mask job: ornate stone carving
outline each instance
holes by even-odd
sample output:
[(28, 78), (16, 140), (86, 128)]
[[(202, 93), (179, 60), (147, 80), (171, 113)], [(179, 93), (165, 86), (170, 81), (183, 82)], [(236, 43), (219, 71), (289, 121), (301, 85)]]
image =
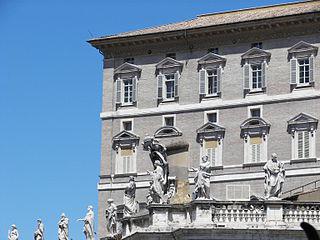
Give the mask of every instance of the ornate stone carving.
[(86, 240), (93, 240), (95, 239), (94, 234), (95, 234), (94, 229), (94, 215), (93, 208), (92, 206), (88, 206), (87, 211), (87, 213), (85, 217), (81, 219), (78, 219), (78, 221), (83, 221), (84, 223), (83, 231), (85, 236)]
[(8, 230), (8, 240), (17, 240), (19, 239), (19, 235), (16, 225), (12, 224), (14, 225), (11, 225), (11, 230)]
[(127, 217), (132, 215), (138, 211), (138, 204), (135, 200), (136, 186), (135, 180), (133, 176), (130, 176), (129, 183), (125, 190), (124, 197), (123, 202), (124, 200), (124, 207), (123, 214), (124, 212), (124, 217)]
[(199, 169), (192, 168), (193, 170), (197, 172), (195, 177), (194, 180), (195, 184), (195, 188), (193, 192), (193, 199), (210, 199), (210, 163), (208, 159), (208, 156), (203, 156), (200, 164)]
[(168, 181), (169, 169), (167, 158), (166, 148), (155, 139), (151, 137), (145, 137), (143, 144), (143, 148), (145, 151), (149, 151), (149, 155), (154, 167), (154, 171), (148, 171), (148, 174), (151, 176), (152, 180), (150, 183), (149, 194), (147, 198), (148, 203), (167, 203), (169, 198), (172, 194), (167, 194), (169, 187)]
[(44, 238), (44, 224), (43, 224), (41, 219), (38, 219), (37, 222), (37, 228), (35, 232), (34, 233), (34, 240), (43, 240)]
[(273, 152), (272, 157), (272, 159), (267, 161), (268, 162), (264, 165), (265, 177), (265, 181), (264, 185), (265, 189), (265, 193), (266, 199), (279, 199), (280, 196), (282, 192), (283, 182), (284, 184), (285, 175), (284, 164), (280, 162), (277, 158), (277, 154)]
[(61, 215), (61, 217), (58, 223), (58, 239), (61, 240), (69, 240), (69, 220), (65, 215), (63, 212)]
[(107, 229), (108, 232), (110, 237), (115, 237), (113, 236), (117, 235), (117, 226), (118, 228), (117, 219), (117, 207), (114, 203), (113, 199), (109, 199), (107, 200), (108, 204), (108, 208), (106, 210)]

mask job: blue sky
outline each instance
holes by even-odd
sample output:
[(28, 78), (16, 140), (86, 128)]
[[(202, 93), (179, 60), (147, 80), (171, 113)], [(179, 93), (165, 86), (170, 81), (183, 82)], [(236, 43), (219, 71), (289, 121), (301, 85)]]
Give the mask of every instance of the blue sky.
[(96, 36), (104, 35), (190, 19), (199, 14), (286, 2), (279, 0), (216, 1), (212, 0), (164, 0), (160, 1), (140, 0), (113, 1), (101, 0), (86, 1), (82, 0), (0, 0), (0, 216), (0, 239), (6, 239), (8, 227), (13, 223), (17, 225), (22, 239), (32, 239), (38, 217), (42, 218), (46, 228), (46, 240), (57, 239), (57, 222), (62, 211), (70, 218), (70, 235), (73, 240), (83, 239), (82, 226), (76, 219), (85, 215), (87, 205), (92, 204), (97, 211), (97, 194), (96, 185), (98, 181), (100, 156), (100, 126), (99, 113), (101, 108), (102, 76), (102, 56), (85, 41)]

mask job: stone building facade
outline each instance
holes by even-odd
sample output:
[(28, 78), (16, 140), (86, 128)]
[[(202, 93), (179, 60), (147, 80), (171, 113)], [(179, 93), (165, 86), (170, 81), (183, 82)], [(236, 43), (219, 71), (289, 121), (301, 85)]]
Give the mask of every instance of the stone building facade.
[(215, 199), (233, 201), (250, 200), (250, 196), (264, 196), (263, 184), (264, 180), (263, 165), (273, 152), (277, 153), (279, 160), (285, 164), (287, 178), (284, 187), (284, 192), (319, 179), (320, 173), (320, 137), (317, 130), (320, 113), (320, 57), (317, 52), (320, 45), (320, 1), (305, 1), (300, 2), (234, 11), (201, 15), (192, 20), (141, 30), (93, 39), (88, 42), (104, 55), (103, 74), (103, 104), (100, 116), (102, 121), (101, 166), (98, 186), (99, 196), (99, 233), (101, 238), (106, 237), (105, 222), (105, 211), (108, 198), (113, 198), (116, 204), (122, 204), (123, 191), (131, 175), (135, 176), (137, 187), (136, 197), (139, 202), (145, 202), (150, 180), (147, 170), (152, 170), (152, 165), (147, 152), (142, 149), (141, 143), (146, 135), (153, 136), (166, 146), (178, 142), (187, 144), (187, 163), (183, 167), (189, 170), (190, 193), (192, 191), (194, 173), (190, 168), (198, 167), (201, 156), (208, 155), (212, 165), (211, 194)]

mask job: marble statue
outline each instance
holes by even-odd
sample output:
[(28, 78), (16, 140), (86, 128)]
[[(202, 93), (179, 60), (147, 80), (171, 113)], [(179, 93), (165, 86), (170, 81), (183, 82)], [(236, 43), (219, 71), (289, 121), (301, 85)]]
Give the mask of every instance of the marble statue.
[(193, 199), (210, 199), (210, 171), (211, 173), (210, 167), (210, 163), (208, 157), (209, 156), (203, 156), (200, 164), (199, 169), (193, 168), (192, 168), (195, 172), (196, 170), (196, 175), (194, 179), (195, 184), (195, 188), (193, 192)]
[(34, 240), (43, 240), (44, 238), (44, 224), (43, 224), (41, 219), (38, 219), (37, 222), (38, 226), (37, 224), (37, 228), (35, 232), (34, 233)]
[(87, 211), (87, 213), (85, 217), (81, 219), (78, 219), (78, 221), (83, 221), (84, 223), (83, 231), (85, 235), (86, 240), (93, 240), (95, 239), (94, 234), (95, 234), (94, 229), (94, 215), (93, 208), (92, 206), (88, 206)]
[(61, 215), (61, 217), (58, 223), (58, 239), (61, 240), (68, 240), (69, 238), (69, 220), (65, 215), (63, 212)]
[(125, 188), (124, 199), (124, 211), (123, 209), (124, 215), (125, 217), (130, 216), (137, 212), (138, 210), (138, 204), (135, 200), (136, 186), (135, 180), (133, 176), (130, 176), (129, 183), (127, 187)]
[(8, 231), (8, 240), (17, 240), (19, 239), (19, 235), (16, 225), (13, 224), (11, 227), (11, 230)]
[(285, 173), (284, 164), (280, 162), (277, 158), (277, 154), (273, 152), (271, 160), (268, 160), (266, 164), (264, 165), (265, 179), (264, 185), (265, 189), (265, 193), (266, 199), (279, 199), (280, 196), (282, 192), (282, 189), (285, 177)]
[(108, 208), (106, 210), (107, 229), (107, 230), (111, 236), (115, 236), (117, 233), (117, 207), (114, 203), (113, 199), (109, 199), (107, 200), (108, 204)]
[(168, 180), (169, 168), (167, 160), (166, 148), (155, 139), (151, 137), (145, 137), (143, 144), (143, 148), (145, 151), (149, 151), (149, 155), (153, 165), (154, 169), (153, 171), (148, 171), (148, 174), (152, 177), (152, 182), (149, 191), (149, 196), (153, 198), (152, 202), (161, 203), (166, 202), (165, 197), (164, 197), (168, 190)]

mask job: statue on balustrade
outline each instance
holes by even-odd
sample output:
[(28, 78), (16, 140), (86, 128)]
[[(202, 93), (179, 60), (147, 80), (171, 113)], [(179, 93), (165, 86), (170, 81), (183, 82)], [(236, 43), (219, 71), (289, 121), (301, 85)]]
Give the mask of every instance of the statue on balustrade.
[(65, 215), (63, 212), (61, 215), (61, 217), (58, 223), (58, 239), (61, 240), (68, 240), (69, 238), (69, 220)]
[(167, 196), (166, 196), (168, 189), (168, 179), (169, 169), (167, 159), (166, 148), (156, 140), (151, 137), (145, 137), (143, 144), (143, 148), (145, 151), (149, 151), (149, 155), (153, 165), (154, 169), (153, 171), (148, 171), (148, 173), (152, 179), (151, 185), (149, 189), (149, 202), (160, 203), (167, 202)]
[(200, 164), (199, 169), (193, 168), (192, 168), (195, 172), (196, 170), (196, 175), (194, 179), (195, 184), (195, 188), (193, 192), (193, 199), (210, 199), (210, 174), (211, 176), (210, 163), (208, 157), (209, 156), (203, 156)]
[(285, 173), (284, 164), (279, 161), (276, 153), (273, 153), (270, 161), (269, 159), (265, 165), (264, 164), (265, 180), (264, 184), (265, 188), (265, 193), (266, 199), (278, 199), (281, 195), (284, 181), (285, 177)]
[(17, 240), (19, 239), (19, 235), (16, 225), (13, 224), (11, 227), (11, 230), (8, 231), (8, 240)]
[(37, 222), (38, 226), (37, 224), (37, 228), (35, 232), (34, 233), (34, 240), (43, 240), (44, 238), (44, 224), (43, 224), (41, 219), (38, 219)]
[(92, 206), (88, 206), (86, 216), (84, 218), (80, 219), (77, 220), (79, 221), (83, 221), (84, 223), (83, 231), (85, 236), (86, 240), (93, 240), (95, 239), (94, 234), (95, 234), (94, 229), (94, 215), (93, 208)]
[(117, 207), (114, 203), (114, 201), (113, 199), (109, 199), (107, 200), (108, 204), (108, 208), (106, 210), (107, 229), (108, 232), (111, 237), (113, 237), (117, 236), (119, 231), (118, 230), (117, 213)]
[(136, 186), (135, 180), (133, 176), (130, 176), (129, 183), (127, 187), (125, 188), (124, 199), (124, 211), (123, 209), (124, 217), (126, 217), (131, 216), (138, 211), (138, 204), (135, 200)]

